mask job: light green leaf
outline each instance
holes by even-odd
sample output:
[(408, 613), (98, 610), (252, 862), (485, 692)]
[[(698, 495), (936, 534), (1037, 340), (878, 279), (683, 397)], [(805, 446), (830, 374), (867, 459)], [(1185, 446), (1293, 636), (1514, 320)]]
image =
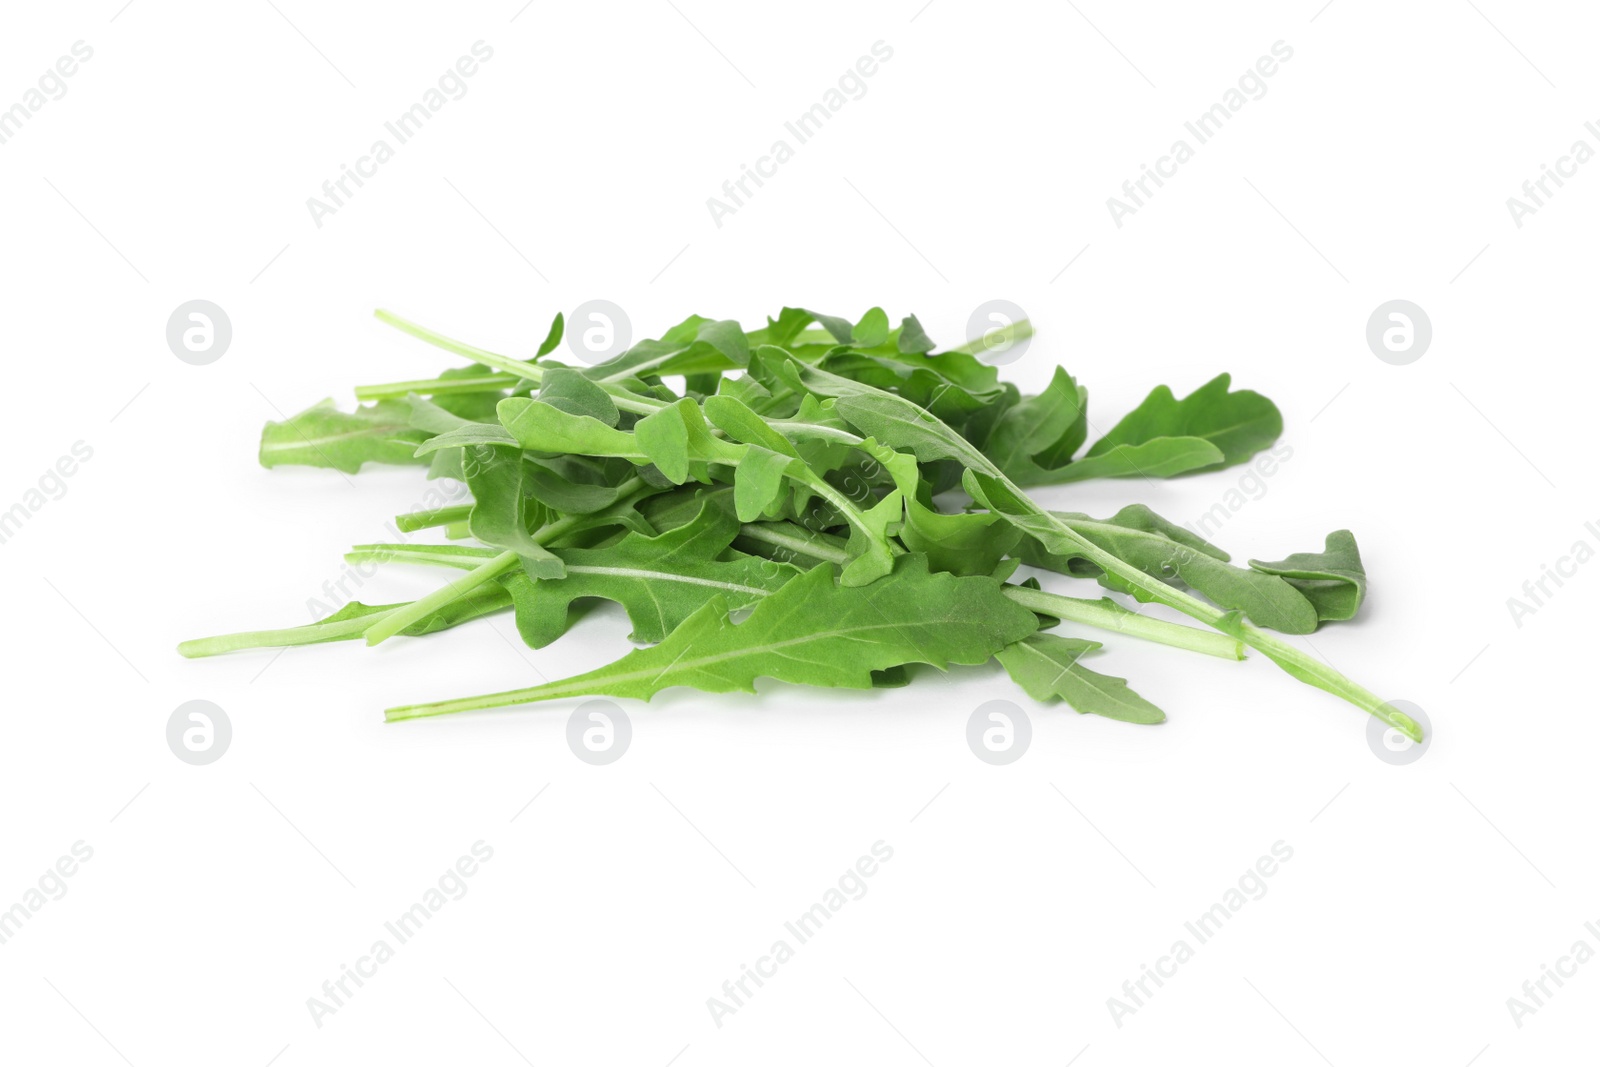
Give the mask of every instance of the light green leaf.
[(901, 558), (893, 573), (870, 586), (853, 588), (837, 583), (825, 567), (803, 573), (757, 604), (745, 622), (733, 623), (728, 603), (718, 596), (693, 614), (658, 645), (633, 652), (612, 664), (569, 679), (502, 694), (393, 709), (385, 714), (390, 720), (574, 696), (601, 695), (646, 699), (667, 688), (687, 685), (707, 692), (754, 692), (757, 677), (825, 687), (871, 688), (876, 673), (914, 662), (943, 668), (952, 663), (978, 664), (1037, 630), (1037, 616), (1009, 601), (993, 579), (929, 572), (925, 559), (912, 555)]
[(1129, 723), (1154, 724), (1166, 721), (1165, 713), (1129, 688), (1124, 679), (1100, 674), (1081, 666), (1080, 657), (1102, 647), (1099, 642), (1068, 638), (1042, 633), (1033, 635), (998, 652), (996, 657), (1016, 682), (1034, 699), (1044, 701), (1059, 697), (1081, 714), (1093, 714)]
[(386, 401), (360, 406), (352, 413), (339, 412), (329, 398), (283, 422), (267, 423), (262, 432), (258, 459), (263, 467), (294, 465), (337, 469), (346, 473), (357, 473), (366, 462), (411, 466), (429, 461), (416, 458), (416, 449), (428, 436), (428, 432), (411, 427), (411, 405), (404, 401)]
[(594, 549), (564, 548), (555, 550), (565, 566), (565, 578), (515, 584), (518, 629), (529, 646), (543, 648), (568, 630), (570, 604), (582, 598), (602, 598), (622, 604), (633, 624), (633, 641), (657, 643), (699, 608), (718, 597), (733, 611), (756, 605), (802, 572), (791, 565), (736, 553), (725, 559), (741, 525), (722, 498), (708, 497), (696, 519), (658, 536), (631, 533), (613, 544)]

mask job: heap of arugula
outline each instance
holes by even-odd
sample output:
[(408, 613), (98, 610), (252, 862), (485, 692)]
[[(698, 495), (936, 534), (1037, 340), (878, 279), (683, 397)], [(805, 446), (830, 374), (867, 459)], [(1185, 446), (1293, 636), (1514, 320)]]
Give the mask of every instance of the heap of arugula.
[[(751, 693), (759, 676), (800, 684), (861, 688), (906, 684), (908, 666), (999, 663), (1030, 696), (1131, 723), (1160, 723), (1165, 714), (1117, 679), (1081, 665), (1100, 642), (1043, 632), (1058, 620), (1233, 659), (1253, 647), (1297, 679), (1341, 697), (1420, 742), (1416, 722), (1277, 634), (1304, 634), (1357, 613), (1367, 582), (1353, 535), (1330, 533), (1323, 550), (1235, 567), (1226, 552), (1138, 504), (1105, 518), (1047, 510), (1023, 489), (1099, 477), (1165, 477), (1238, 465), (1278, 439), (1282, 416), (1267, 397), (1233, 389), (1225, 373), (1181, 400), (1163, 385), (1088, 448), (1087, 391), (1059, 367), (1043, 393), (1023, 396), (978, 354), (1028, 335), (1026, 322), (939, 354), (914, 316), (894, 328), (879, 307), (858, 322), (788, 307), (757, 331), (697, 316), (596, 366), (569, 366), (551, 358), (563, 335), (561, 315), (529, 361), (478, 350), (379, 310), (380, 320), (473, 362), (434, 379), (358, 388), (363, 405), (347, 415), (327, 401), (263, 431), (260, 461), (357, 471), (367, 462), (426, 465), (430, 476), (464, 481), (472, 502), (398, 517), (400, 531), (440, 527), (454, 543), (358, 545), (347, 559), (360, 564), (400, 562), (457, 569), (459, 576), (413, 603), (351, 604), (312, 625), (184, 642), (183, 655), (435, 632), (494, 612), (511, 611), (526, 644), (541, 649), (567, 632), (574, 602), (597, 597), (622, 604), (643, 646), (590, 673), (513, 691), (388, 709), (389, 721), (575, 696), (649, 697), (672, 686)], [(1142, 603), (1164, 604), (1203, 624), (1204, 629), (1149, 616), (1105, 598), (1070, 598), (1012, 578), (1020, 564), (1090, 580)]]

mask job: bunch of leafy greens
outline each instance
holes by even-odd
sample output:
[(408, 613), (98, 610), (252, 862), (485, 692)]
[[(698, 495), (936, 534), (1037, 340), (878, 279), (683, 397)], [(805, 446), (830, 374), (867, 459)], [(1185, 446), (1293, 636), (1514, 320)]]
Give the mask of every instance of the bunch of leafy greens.
[[(1044, 508), (1026, 489), (1099, 477), (1167, 477), (1237, 465), (1275, 442), (1283, 426), (1273, 402), (1220, 376), (1180, 400), (1164, 385), (1090, 444), (1087, 390), (1060, 368), (1041, 394), (1024, 396), (980, 356), (1029, 333), (1026, 322), (939, 354), (914, 316), (894, 327), (879, 307), (855, 321), (788, 307), (758, 330), (695, 316), (597, 366), (568, 366), (552, 358), (564, 330), (559, 314), (531, 360), (484, 352), (381, 311), (380, 320), (472, 362), (433, 379), (359, 388), (353, 414), (325, 402), (263, 430), (260, 461), (357, 471), (366, 463), (414, 464), (467, 485), (472, 502), (399, 517), (399, 530), (442, 529), (451, 543), (357, 545), (348, 560), (449, 567), (454, 579), (413, 603), (351, 604), (312, 625), (184, 642), (183, 655), (429, 633), (496, 612), (512, 612), (523, 640), (539, 649), (559, 639), (572, 624), (574, 604), (599, 598), (622, 605), (640, 646), (594, 672), (514, 691), (389, 708), (390, 721), (584, 695), (648, 698), (668, 687), (754, 692), (756, 679), (850, 688), (907, 684), (910, 666), (997, 663), (1033, 698), (1132, 723), (1158, 723), (1166, 716), (1124, 683), (1083, 665), (1100, 642), (1044, 632), (1059, 621), (1238, 660), (1252, 647), (1297, 679), (1339, 696), (1419, 741), (1416, 722), (1285, 639), (1355, 615), (1367, 590), (1354, 536), (1334, 531), (1322, 550), (1238, 567), (1223, 550), (1138, 504), (1103, 518)], [(1188, 615), (1200, 628), (1148, 615), (1106, 597), (1071, 598), (1013, 578), (1021, 564), (1098, 582), (1104, 589)]]

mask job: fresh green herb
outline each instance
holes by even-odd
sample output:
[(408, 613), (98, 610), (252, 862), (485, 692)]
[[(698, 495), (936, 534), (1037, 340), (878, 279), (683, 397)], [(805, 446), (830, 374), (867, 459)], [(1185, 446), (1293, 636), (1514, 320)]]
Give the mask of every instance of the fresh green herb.
[[(880, 307), (855, 320), (789, 308), (757, 330), (697, 315), (597, 366), (571, 367), (552, 359), (564, 331), (559, 314), (530, 360), (489, 353), (380, 311), (380, 320), (471, 362), (428, 379), (359, 387), (353, 414), (324, 402), (262, 432), (261, 463), (330, 467), (352, 474), (368, 463), (417, 465), (467, 484), (472, 502), (398, 516), (396, 531), (434, 530), (476, 543), (357, 545), (349, 561), (451, 568), (457, 576), (411, 604), (352, 605), (309, 625), (184, 642), (184, 656), (344, 640), (418, 636), (508, 610), (529, 647), (545, 648), (569, 631), (577, 601), (612, 600), (628, 613), (639, 648), (590, 673), (510, 692), (402, 705), (386, 712), (394, 720), (580, 696), (649, 697), (672, 686), (752, 692), (759, 677), (815, 686), (863, 688), (907, 684), (912, 666), (999, 664), (1030, 697), (1129, 723), (1161, 723), (1166, 715), (1126, 685), (1081, 663), (1101, 642), (1043, 631), (1061, 623), (1238, 660), (1252, 647), (1297, 679), (1341, 697), (1419, 741), (1422, 732), (1412, 719), (1283, 638), (1355, 616), (1366, 593), (1366, 576), (1353, 534), (1335, 530), (1322, 550), (1236, 567), (1227, 552), (1136, 503), (1105, 519), (1044, 507), (1026, 489), (1107, 477), (1173, 477), (1241, 464), (1278, 440), (1283, 422), (1273, 402), (1219, 376), (1180, 400), (1163, 385), (1091, 444), (1087, 389), (1059, 368), (1042, 393), (1024, 396), (980, 359), (996, 335), (939, 353), (914, 315), (894, 326)], [(1155, 617), (1108, 599), (1069, 597), (1013, 577), (1024, 564), (1188, 615), (1200, 628)], [(1006, 328), (1010, 340), (1032, 334), (1025, 321)]]

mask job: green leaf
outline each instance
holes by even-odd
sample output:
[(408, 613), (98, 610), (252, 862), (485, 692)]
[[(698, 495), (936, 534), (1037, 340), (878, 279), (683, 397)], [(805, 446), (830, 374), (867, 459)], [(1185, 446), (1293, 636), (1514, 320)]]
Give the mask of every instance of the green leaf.
[(386, 401), (360, 406), (352, 413), (339, 412), (329, 398), (283, 422), (267, 423), (260, 438), (259, 461), (264, 468), (293, 465), (338, 469), (346, 473), (356, 473), (366, 463), (417, 465), (416, 448), (430, 435), (411, 426), (411, 405), (404, 401)]
[(786, 307), (781, 309), (777, 319), (768, 317), (767, 326), (748, 335), (749, 343), (754, 346), (763, 344), (788, 347), (814, 319), (812, 314), (802, 309)]
[(787, 475), (793, 466), (800, 464), (798, 459), (755, 445), (750, 445), (735, 469), (734, 496), (738, 519), (744, 522), (752, 522), (764, 517), (775, 517), (773, 509), (784, 490)]
[(1129, 688), (1124, 679), (1100, 674), (1083, 667), (1079, 661), (1082, 656), (1103, 647), (1099, 642), (1066, 638), (1050, 634), (1035, 634), (998, 652), (996, 657), (1016, 682), (1034, 699), (1044, 701), (1059, 697), (1081, 714), (1094, 714), (1119, 721), (1142, 724), (1154, 724), (1166, 721), (1165, 713)]
[(566, 569), (564, 579), (512, 584), (517, 600), (517, 624), (525, 642), (533, 648), (545, 647), (568, 630), (570, 605), (580, 598), (601, 598), (622, 604), (633, 625), (633, 641), (657, 643), (704, 604), (719, 596), (731, 611), (751, 607), (803, 572), (790, 564), (729, 552), (741, 526), (722, 498), (708, 496), (695, 520), (655, 537), (631, 532), (615, 543), (596, 549), (555, 549)]
[(659, 645), (633, 652), (612, 664), (566, 680), (502, 694), (393, 709), (386, 713), (391, 720), (582, 695), (603, 695), (646, 699), (665, 689), (685, 685), (709, 692), (754, 692), (756, 678), (769, 677), (796, 684), (864, 689), (873, 686), (874, 673), (917, 662), (943, 668), (952, 663), (978, 664), (1037, 630), (1037, 616), (1008, 600), (995, 580), (930, 572), (924, 559), (910, 554), (898, 560), (894, 572), (868, 587), (838, 585), (825, 567), (806, 571), (757, 604), (745, 622), (733, 623), (728, 603), (718, 596), (691, 615)]
[(853, 338), (854, 327), (848, 319), (808, 311), (807, 313), (819, 324), (840, 344), (845, 345), (850, 344)]
[(1366, 595), (1367, 579), (1354, 536), (1349, 530), (1336, 530), (1325, 537), (1325, 551), (1318, 553), (1295, 553), (1283, 560), (1274, 562), (1248, 561), (1254, 570), (1284, 577), (1314, 605), (1321, 621), (1343, 621), (1354, 617)]
[(636, 424), (632, 435), (640, 449), (670, 481), (677, 485), (687, 481), (691, 474), (691, 464), (717, 462), (731, 465), (737, 464), (746, 449), (714, 438), (699, 405), (685, 397), (676, 403), (642, 419)]
[(1166, 385), (1156, 387), (1147, 398), (1090, 448), (1086, 457), (1101, 456), (1120, 446), (1138, 446), (1163, 438), (1198, 438), (1214, 446), (1221, 456), (1208, 466), (1218, 468), (1239, 463), (1274, 443), (1282, 432), (1282, 417), (1275, 405), (1265, 397), (1252, 391), (1229, 392), (1230, 376), (1225, 372), (1179, 401)]
[(568, 367), (552, 366), (546, 369), (539, 388), (538, 399), (571, 415), (589, 417), (615, 428), (620, 420), (620, 414), (610, 394), (602, 387), (576, 370)]
[(459, 428), (439, 433), (425, 441), (416, 448), (416, 455), (420, 457), (441, 452), (446, 449), (485, 446), (517, 446), (519, 441), (502, 426), (495, 423), (466, 423)]
[(706, 418), (735, 441), (760, 446), (770, 451), (798, 458), (799, 454), (792, 443), (737, 397), (726, 393), (705, 398), (703, 408)]
[[(289, 647), (359, 639), (375, 618), (407, 605), (401, 604), (371, 605), (352, 600), (332, 614), (311, 624), (282, 629), (237, 633), (184, 641), (178, 647), (179, 653), (191, 659), (254, 648)], [(406, 636), (421, 636), (452, 627), (479, 617), (507, 610), (513, 605), (510, 595), (499, 586), (491, 583), (476, 588), (402, 629), (400, 633)]]
[(1062, 471), (1048, 469), (1066, 465), (1085, 438), (1087, 427), (1086, 394), (1063, 369), (1057, 368), (1044, 393), (1023, 398), (1000, 415), (984, 443), (983, 451), (1014, 483), (1024, 486), (1058, 481)]
[(466, 468), (466, 477), (475, 501), (467, 524), (472, 536), (486, 544), (514, 552), (521, 557), (525, 568), (535, 577), (561, 577), (562, 563), (532, 536), (550, 516), (526, 491), (524, 477), (527, 465), (520, 449), (485, 446)]
[(864, 348), (874, 348), (882, 344), (889, 338), (889, 322), (888, 317), (881, 307), (874, 307), (869, 309), (852, 329), (851, 340), (856, 346)]
[(632, 434), (616, 429), (593, 417), (573, 414), (539, 400), (511, 396), (500, 402), (496, 410), (502, 425), (524, 449), (553, 454), (577, 453), (583, 455), (633, 457), (644, 460)]
[(557, 312), (544, 340), (540, 345), (534, 358), (536, 360), (544, 357), (554, 350), (561, 342), (564, 331), (564, 317), (561, 312)]
[(933, 350), (936, 346), (926, 333), (915, 315), (908, 315), (902, 320), (897, 341), (897, 348), (900, 353), (925, 355)]
[(966, 513), (962, 514), (942, 514), (909, 497), (906, 501), (906, 522), (899, 537), (911, 551), (926, 554), (932, 569), (963, 575), (991, 575), (1003, 559), (1014, 550), (1023, 534), (997, 514)]
[(1223, 465), (1224, 455), (1213, 443), (1197, 437), (1162, 437), (1132, 445), (1118, 445), (1097, 455), (1091, 454), (1050, 473), (1049, 481), (1056, 483), (1074, 482), (1101, 477), (1168, 477)]
[[(1131, 505), (1102, 521), (1067, 512), (1055, 515), (1073, 532), (1162, 582), (1182, 584), (1196, 590), (1224, 609), (1240, 609), (1256, 624), (1290, 634), (1308, 634), (1316, 631), (1318, 611), (1299, 589), (1277, 575), (1228, 565), (1227, 554), (1202, 539), (1162, 518), (1143, 505)], [(1096, 573), (1105, 587), (1131, 594), (1146, 603), (1155, 598), (1116, 576), (1105, 574), (1091, 564), (1071, 565), (1078, 553), (1060, 555), (1027, 545), (1022, 553), (1027, 563), (1066, 573)]]

